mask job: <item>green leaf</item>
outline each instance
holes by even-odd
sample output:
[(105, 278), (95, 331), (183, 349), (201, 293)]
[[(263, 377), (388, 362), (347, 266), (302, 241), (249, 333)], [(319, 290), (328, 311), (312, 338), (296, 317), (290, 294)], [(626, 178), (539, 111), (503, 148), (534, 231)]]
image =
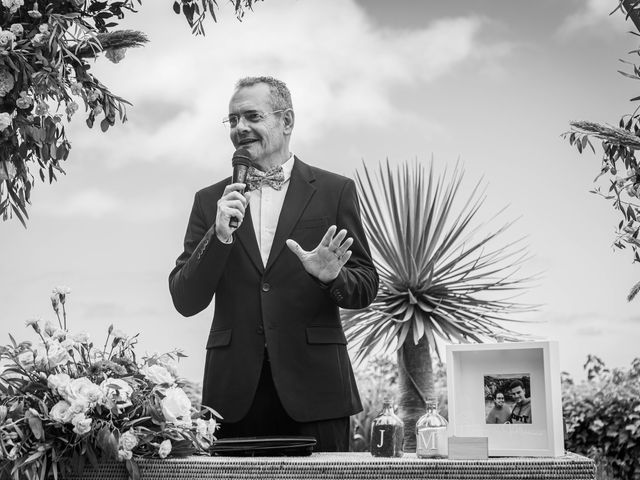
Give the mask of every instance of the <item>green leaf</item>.
[(130, 480), (140, 480), (140, 473), (139, 468), (137, 464), (134, 460), (130, 459), (132, 460), (125, 460), (125, 464)]

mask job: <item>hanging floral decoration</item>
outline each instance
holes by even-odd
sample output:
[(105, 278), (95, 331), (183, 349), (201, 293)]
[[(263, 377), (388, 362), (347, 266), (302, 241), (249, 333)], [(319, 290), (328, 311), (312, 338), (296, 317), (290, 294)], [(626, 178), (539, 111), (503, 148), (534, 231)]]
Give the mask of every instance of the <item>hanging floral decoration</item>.
[(5, 221), (15, 215), (26, 227), (27, 207), (36, 176), (53, 183), (58, 173), (64, 173), (61, 163), (68, 158), (71, 145), (65, 132), (64, 117), (68, 121), (84, 107), (87, 126), (92, 127), (97, 120), (103, 132), (114, 125), (117, 118), (126, 122), (126, 100), (115, 95), (92, 74), (89, 62), (105, 52), (107, 58), (116, 63), (121, 60), (126, 49), (143, 45), (148, 40), (143, 33), (129, 30), (113, 30), (127, 11), (134, 12), (139, 0), (61, 0), (49, 1), (17, 0), (1, 0), (0, 11), (0, 214)]

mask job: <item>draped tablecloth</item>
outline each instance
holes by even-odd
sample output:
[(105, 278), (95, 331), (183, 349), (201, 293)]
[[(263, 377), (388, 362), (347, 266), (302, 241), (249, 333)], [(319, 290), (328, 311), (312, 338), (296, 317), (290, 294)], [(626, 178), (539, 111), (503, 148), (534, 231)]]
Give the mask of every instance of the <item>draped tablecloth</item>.
[[(406, 454), (400, 458), (387, 458), (373, 457), (368, 453), (316, 453), (308, 457), (196, 457), (161, 459), (142, 459), (138, 461), (142, 480), (152, 480), (263, 479), (320, 479), (324, 480), (349, 479), (428, 479), (457, 480), (476, 479), (499, 480), (505, 479), (540, 480), (562, 479), (595, 480), (595, 463), (589, 458), (570, 453), (558, 458), (540, 457), (495, 457), (484, 460), (419, 459), (413, 454)], [(87, 466), (81, 478), (85, 480), (127, 480), (127, 473), (123, 463), (109, 462), (100, 465), (99, 471)]]

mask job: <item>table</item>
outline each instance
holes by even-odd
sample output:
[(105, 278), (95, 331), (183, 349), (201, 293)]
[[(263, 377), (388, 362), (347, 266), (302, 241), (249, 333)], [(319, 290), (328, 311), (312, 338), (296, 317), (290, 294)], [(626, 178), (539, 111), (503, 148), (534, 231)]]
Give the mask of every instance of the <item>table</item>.
[[(418, 459), (414, 454), (406, 454), (401, 458), (385, 458), (373, 457), (368, 453), (316, 453), (309, 457), (196, 457), (161, 459), (142, 459), (138, 461), (142, 480), (154, 480), (263, 479), (311, 480), (384, 479), (388, 480), (401, 479), (476, 480), (505, 480), (509, 479), (532, 480), (595, 480), (595, 462), (589, 458), (570, 453), (558, 458), (540, 457), (497, 457), (481, 460)], [(87, 466), (82, 480), (127, 480), (127, 473), (123, 463), (109, 462), (101, 464), (99, 471)]]

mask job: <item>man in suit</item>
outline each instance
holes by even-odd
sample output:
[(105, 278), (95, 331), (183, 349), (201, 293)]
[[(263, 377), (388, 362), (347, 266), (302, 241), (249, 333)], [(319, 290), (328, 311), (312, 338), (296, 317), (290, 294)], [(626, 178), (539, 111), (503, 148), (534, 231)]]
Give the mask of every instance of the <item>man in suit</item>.
[[(185, 236), (184, 249), (168, 279), (175, 308), (186, 317), (206, 309), (215, 294), (215, 311), (208, 339), (202, 403), (216, 409), (224, 417), (220, 437), (275, 435), (309, 435), (317, 438), (316, 451), (347, 451), (349, 442), (349, 416), (361, 411), (362, 407), (346, 347), (346, 340), (340, 321), (339, 308), (364, 309), (377, 295), (378, 281), (360, 216), (354, 181), (303, 163), (288, 150), (295, 118), (289, 91), (284, 83), (271, 77), (251, 77), (239, 80), (229, 105), (228, 123), (233, 147), (247, 149), (254, 163), (245, 185), (224, 180), (197, 192)], [(230, 227), (230, 218), (237, 218), (239, 227)]]

